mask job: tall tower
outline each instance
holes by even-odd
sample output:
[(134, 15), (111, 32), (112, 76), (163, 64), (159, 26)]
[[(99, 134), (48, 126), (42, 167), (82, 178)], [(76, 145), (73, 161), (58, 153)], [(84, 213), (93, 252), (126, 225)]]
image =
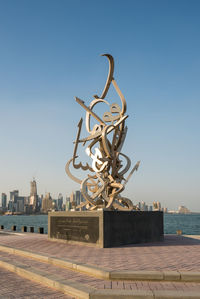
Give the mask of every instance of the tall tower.
[(33, 181), (30, 182), (30, 194), (29, 203), (32, 207), (32, 211), (34, 212), (38, 212), (38, 206), (39, 208), (38, 202), (37, 187), (35, 179), (33, 177)]
[(30, 196), (38, 195), (37, 194), (37, 187), (35, 179), (33, 177), (33, 181), (30, 182)]
[(63, 197), (61, 193), (59, 193), (58, 198), (58, 210), (61, 211), (62, 209), (63, 201)]
[(76, 205), (80, 205), (81, 197), (81, 193), (78, 189), (76, 192), (75, 190), (75, 199)]
[(14, 202), (16, 196), (17, 198), (19, 195), (19, 191), (17, 190), (13, 190), (15, 191), (10, 192), (10, 201)]
[(3, 192), (1, 196), (2, 204), (2, 210), (5, 211), (6, 211), (7, 207), (7, 195), (4, 193)]
[(48, 213), (48, 211), (51, 211), (53, 207), (53, 203), (52, 199), (50, 195), (50, 193), (46, 193), (46, 194), (42, 202), (42, 210), (44, 213)]

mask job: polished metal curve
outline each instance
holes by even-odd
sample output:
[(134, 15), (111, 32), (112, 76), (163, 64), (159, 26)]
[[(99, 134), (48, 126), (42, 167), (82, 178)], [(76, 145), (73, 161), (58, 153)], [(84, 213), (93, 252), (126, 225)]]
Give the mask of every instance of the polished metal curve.
[[(117, 210), (132, 210), (136, 209), (131, 200), (125, 197), (121, 196), (121, 192), (124, 190), (125, 186), (134, 172), (138, 170), (140, 162), (139, 160), (130, 172), (127, 178), (124, 177), (131, 167), (131, 161), (128, 156), (121, 152), (127, 133), (127, 126), (124, 125), (128, 115), (125, 114), (127, 108), (126, 101), (113, 76), (114, 72), (114, 60), (111, 54), (104, 54), (101, 56), (107, 56), (109, 63), (109, 70), (105, 86), (100, 97), (96, 95), (89, 105), (77, 97), (75, 97), (77, 103), (81, 105), (86, 112), (86, 116), (85, 121), (86, 129), (89, 135), (83, 138), (79, 137), (81, 136), (82, 125), (83, 119), (81, 118), (78, 124), (78, 130), (75, 142), (74, 143), (74, 150), (73, 157), (66, 163), (66, 173), (70, 178), (81, 185), (81, 191), (85, 201), (75, 208), (79, 209), (85, 205), (88, 210), (102, 209)], [(91, 158), (91, 166), (87, 163), (83, 164), (82, 162), (76, 163), (76, 159), (78, 158), (78, 146), (81, 142), (83, 146), (86, 146), (85, 151), (87, 155)], [(116, 103), (109, 103), (109, 100), (104, 100), (107, 94), (111, 84), (112, 84), (121, 101), (121, 107)], [(103, 118), (92, 109), (100, 103), (106, 104), (109, 109), (103, 113)], [(87, 171), (87, 176), (82, 179), (78, 178), (71, 173), (70, 168), (71, 164), (77, 172), (80, 168), (83, 171)], [(92, 118), (98, 122), (91, 129), (91, 118)], [(124, 166), (120, 157), (124, 157), (126, 161)]]

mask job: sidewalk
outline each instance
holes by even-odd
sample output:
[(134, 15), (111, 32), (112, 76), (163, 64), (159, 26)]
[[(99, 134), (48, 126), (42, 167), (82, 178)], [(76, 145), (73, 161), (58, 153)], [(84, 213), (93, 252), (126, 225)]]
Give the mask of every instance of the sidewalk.
[(30, 233), (18, 233), (6, 235), (0, 232), (0, 244), (30, 251), (55, 257), (71, 259), (81, 263), (85, 263), (106, 268), (110, 270), (173, 270), (196, 271), (200, 271), (200, 239), (188, 238), (183, 236), (169, 235), (165, 235), (165, 239), (164, 242), (150, 243), (126, 246), (114, 248), (99, 248), (86, 246), (66, 244), (64, 243), (49, 241), (47, 235), (32, 234)]
[[(41, 282), (48, 287), (48, 291), (54, 293), (53, 289), (49, 289), (50, 286), (56, 289), (54, 297), (43, 296), (43, 291), (41, 286), (41, 295), (36, 298), (152, 298), (200, 298), (200, 237), (194, 237), (190, 238), (181, 236), (170, 235), (166, 236), (164, 242), (148, 244), (132, 245), (124, 247), (112, 248), (100, 248), (77, 245), (71, 245), (63, 243), (50, 241), (46, 235), (33, 234), (29, 233), (6, 233), (0, 231), (0, 271), (4, 271), (2, 267), (9, 269), (13, 272), (37, 282)], [(166, 274), (165, 277), (161, 276), (162, 272)], [(27, 280), (27, 283), (34, 284), (34, 283)], [(0, 296), (4, 295), (0, 289)], [(31, 294), (28, 298), (34, 298)], [(16, 274), (13, 274), (17, 280)], [(141, 276), (146, 273), (146, 276)]]

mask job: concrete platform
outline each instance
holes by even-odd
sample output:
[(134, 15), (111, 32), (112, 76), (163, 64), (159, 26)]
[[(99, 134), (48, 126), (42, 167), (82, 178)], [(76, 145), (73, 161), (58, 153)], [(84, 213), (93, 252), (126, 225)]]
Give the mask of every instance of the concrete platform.
[[(165, 236), (164, 242), (149, 244), (144, 244), (113, 248), (98, 248), (58, 243), (49, 241), (46, 235), (42, 235), (26, 233), (7, 233), (0, 232), (0, 271), (10, 271), (22, 277), (22, 281), (27, 278), (37, 284), (42, 282), (42, 285), (49, 288), (46, 290), (58, 292), (59, 295), (51, 298), (59, 298), (66, 295), (72, 298), (186, 298), (200, 298), (200, 239), (195, 236), (191, 238), (180, 236)], [(41, 297), (37, 296), (37, 298), (44, 298), (43, 294)], [(0, 297), (3, 295), (0, 289)], [(28, 298), (33, 298), (31, 294)]]

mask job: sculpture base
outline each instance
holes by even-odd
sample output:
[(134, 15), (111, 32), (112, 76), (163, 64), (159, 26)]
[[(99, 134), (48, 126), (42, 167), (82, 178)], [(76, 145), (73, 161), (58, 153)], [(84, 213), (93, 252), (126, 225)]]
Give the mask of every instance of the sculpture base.
[(163, 212), (158, 211), (154, 212), (140, 211), (115, 211), (102, 210), (98, 211), (88, 211), (54, 212), (48, 213), (48, 236), (50, 240), (58, 240), (70, 243), (88, 244), (98, 246), (102, 248), (120, 246), (124, 245), (142, 243), (160, 241), (163, 239)]

